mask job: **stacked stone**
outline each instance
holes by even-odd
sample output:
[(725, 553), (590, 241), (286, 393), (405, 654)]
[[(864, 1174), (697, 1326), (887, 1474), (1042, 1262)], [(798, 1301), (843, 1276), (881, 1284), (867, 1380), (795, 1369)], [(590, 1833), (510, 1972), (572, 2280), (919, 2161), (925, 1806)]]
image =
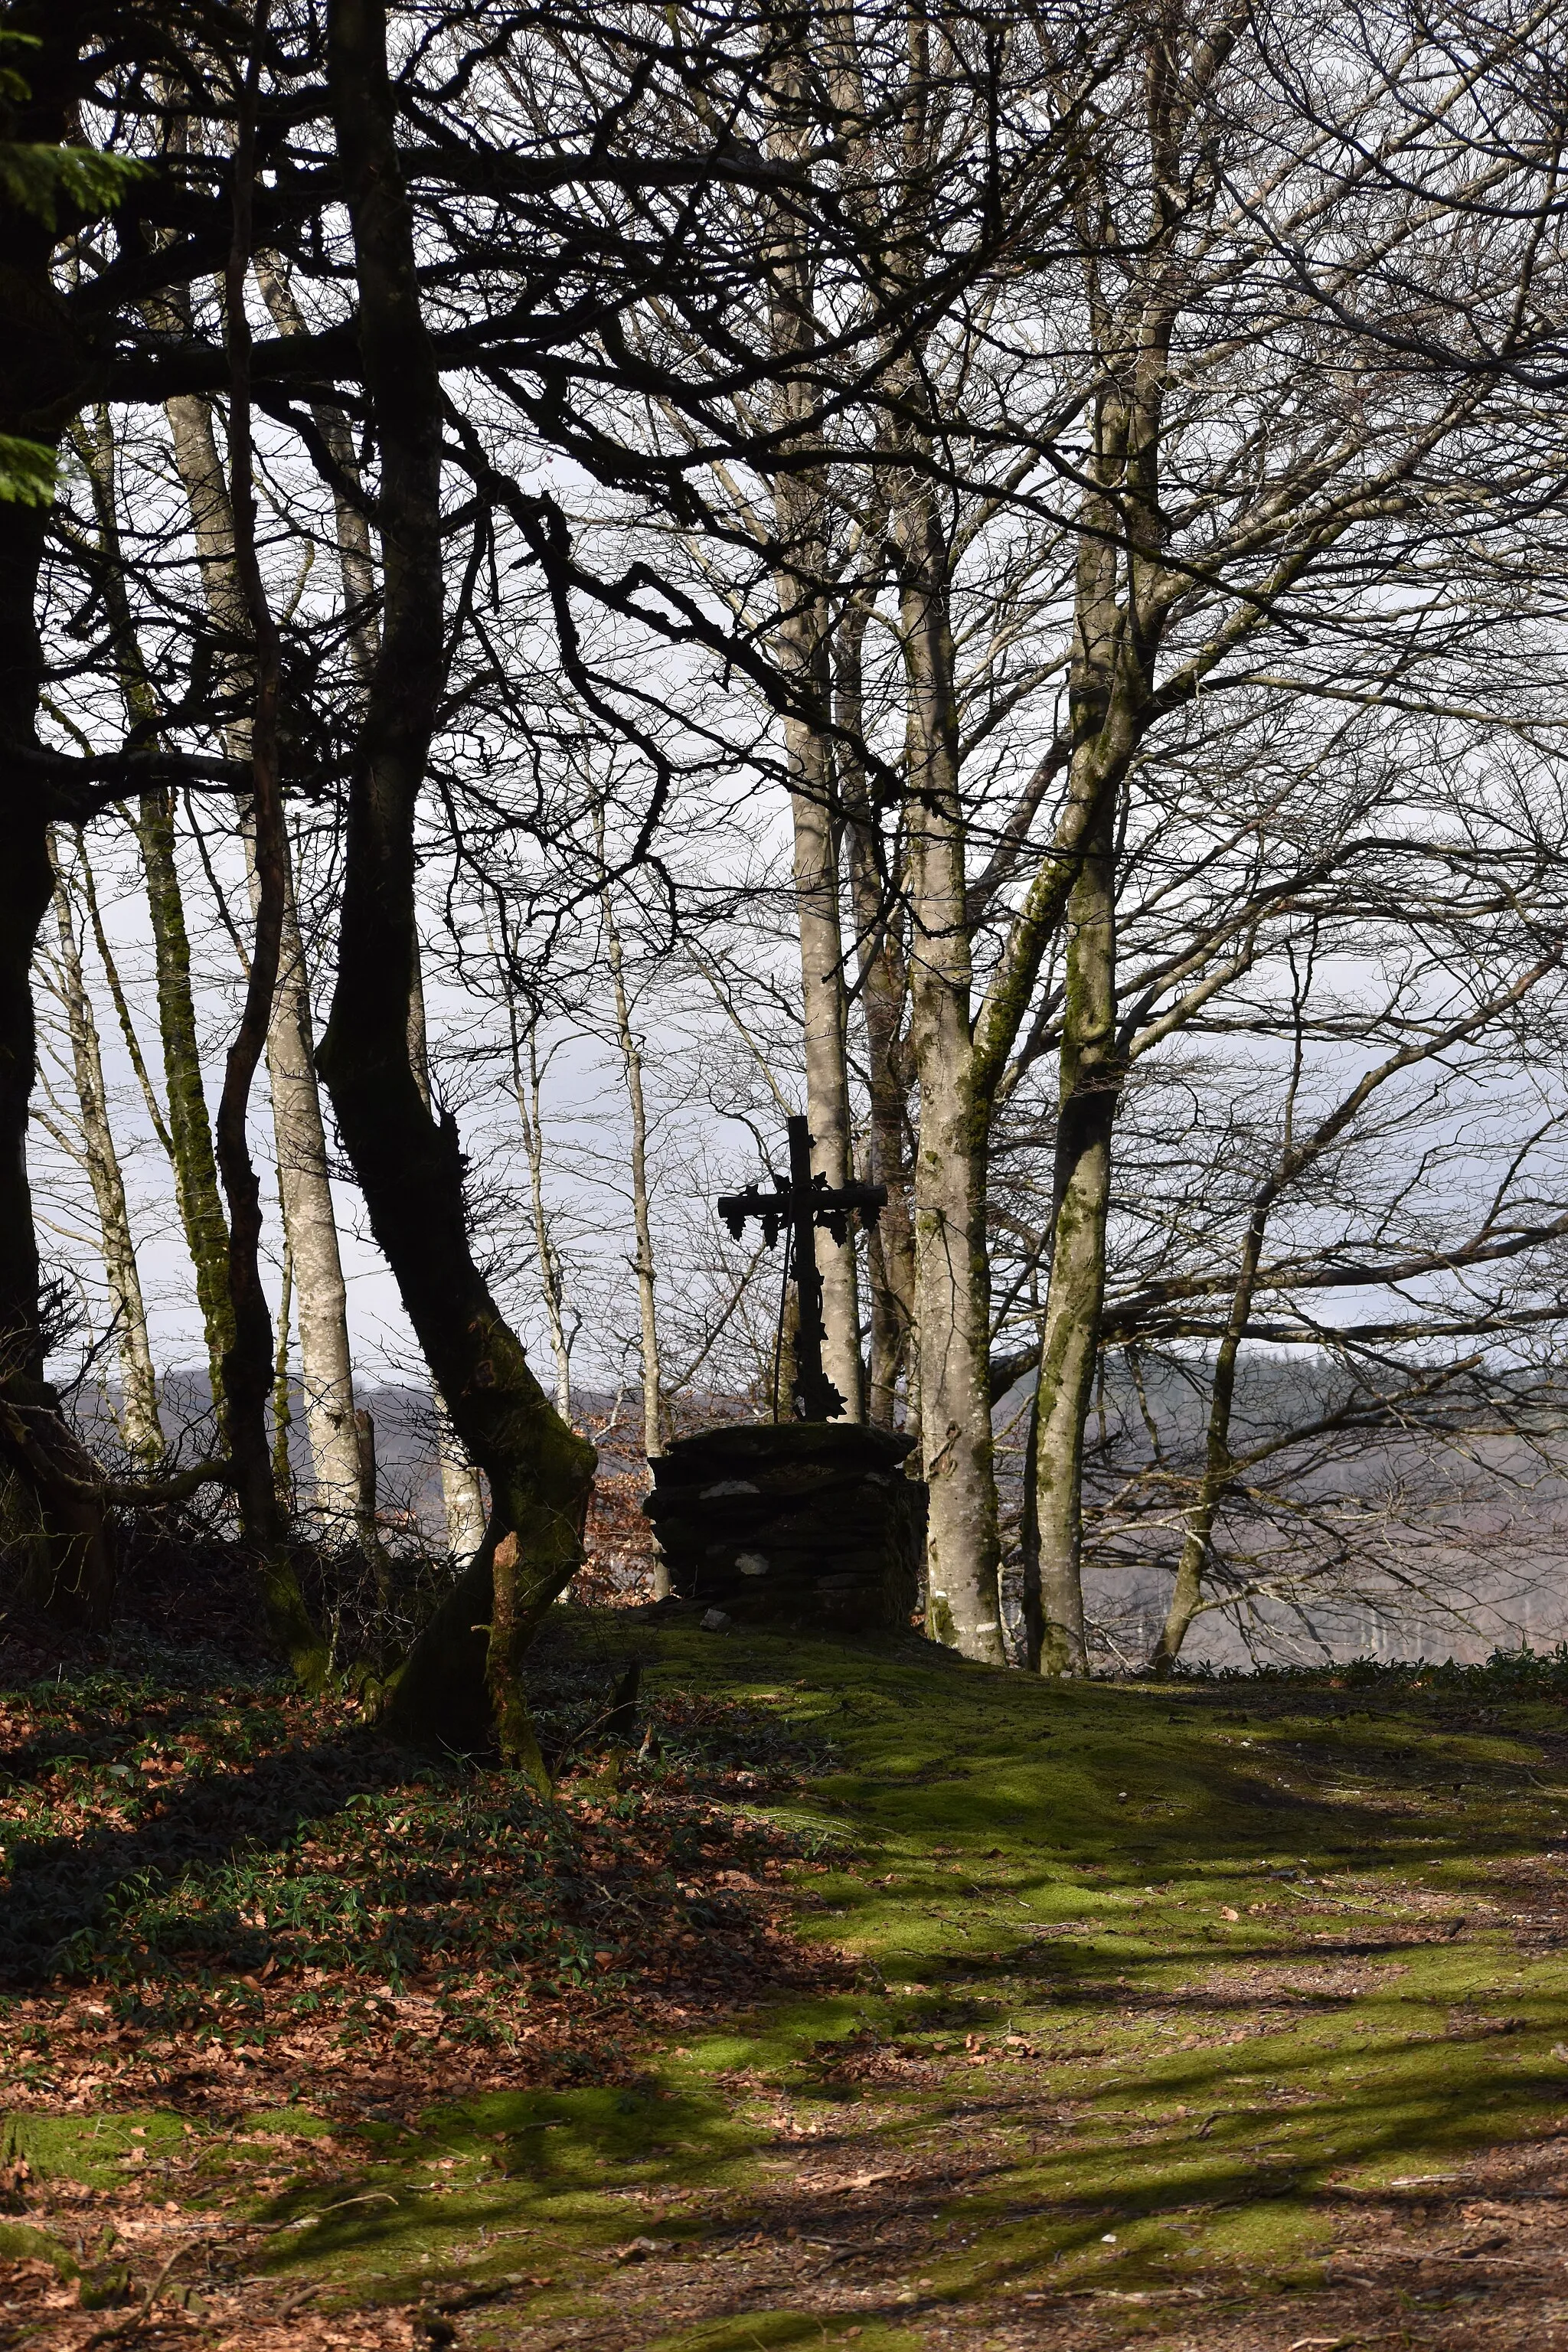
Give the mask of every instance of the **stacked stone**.
[(656, 1487), (642, 1507), (654, 1526), (677, 1598), (703, 1603), (742, 1622), (774, 1622), (848, 1631), (906, 1626), (916, 1605), (928, 1490), (903, 1474), (914, 1441), (900, 1433), (856, 1424), (792, 1423), (718, 1426), (674, 1443), (652, 1465)]

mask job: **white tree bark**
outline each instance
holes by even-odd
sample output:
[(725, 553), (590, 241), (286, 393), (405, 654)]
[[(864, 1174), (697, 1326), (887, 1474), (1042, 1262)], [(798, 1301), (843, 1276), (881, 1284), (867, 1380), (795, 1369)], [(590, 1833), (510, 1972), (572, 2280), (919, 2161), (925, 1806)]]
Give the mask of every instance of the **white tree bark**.
[(283, 927), (279, 985), (266, 1045), (283, 1219), (297, 1303), (305, 1416), (314, 1475), (316, 1508), (332, 1532), (344, 1536), (365, 1517), (345, 1285), (329, 1171), (324, 1120), (315, 1068), (309, 975), (290, 872)]
[(989, 1387), (989, 1274), (985, 1226), (987, 1104), (976, 1098), (971, 1013), (973, 973), (965, 898), (964, 829), (960, 801), (952, 641), (946, 609), (944, 561), (928, 501), (918, 491), (910, 498), (909, 561), (901, 614), (910, 701), (910, 979), (912, 1038), (920, 1077), (921, 1109), (914, 1185), (916, 1323), (919, 1330), (922, 1463), (931, 1495), (927, 1552), (927, 1631), (970, 1658), (1005, 1663), (999, 1598), (1000, 1543)]
[[(341, 1536), (365, 1518), (344, 1279), (329, 1174), (324, 1122), (314, 1061), (309, 974), (290, 869), (284, 914), (279, 972), (266, 1045), (283, 1223), (298, 1303), (301, 1380), (318, 1510), (330, 1531)], [(196, 540), (209, 615), (235, 665), (244, 661), (247, 621), (233, 564), (233, 531), (227, 488), (207, 401), (193, 394), (166, 404), (175, 456)], [(247, 834), (253, 904), (258, 891)]]
[[(447, 1546), (456, 1562), (466, 1562), (478, 1551), (485, 1537), (488, 1514), (480, 1475), (458, 1439), (437, 1384), (431, 1383), (437, 1412), (437, 1445)], [(431, 1099), (424, 992), (416, 943), (412, 975), (407, 1031), (410, 1064), (422, 1097), (428, 1109)]]
[(127, 1447), (146, 1464), (157, 1463), (166, 1443), (159, 1416), (156, 1380), (122, 1171), (110, 1118), (98, 1026), (83, 971), (68, 878), (61, 861), (58, 839), (51, 838), (61, 990), (72, 1056), (81, 1139), (80, 1160), (88, 1174), (99, 1219), (103, 1259), (120, 1358), (121, 1380), (121, 1422)]

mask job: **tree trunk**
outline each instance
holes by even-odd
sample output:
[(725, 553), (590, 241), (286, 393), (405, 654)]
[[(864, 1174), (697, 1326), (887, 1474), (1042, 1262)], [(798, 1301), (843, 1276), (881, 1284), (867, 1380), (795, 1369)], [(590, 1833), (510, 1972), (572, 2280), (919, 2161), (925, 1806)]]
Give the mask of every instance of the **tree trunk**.
[[(346, 1295), (314, 1055), (309, 972), (299, 919), (287, 832), (280, 842), (282, 894), (278, 979), (265, 1044), (282, 1214), (298, 1297), (301, 1381), (314, 1477), (314, 1501), (330, 1537), (341, 1539), (364, 1520)], [(235, 680), (237, 702), (252, 663), (253, 629), (237, 563), (233, 509), (207, 400), (191, 394), (166, 403), (176, 459), (195, 536), (208, 614)], [(252, 914), (261, 917), (261, 887), (253, 821), (245, 827)], [(247, 756), (251, 730), (240, 707), (226, 732), (236, 756)]]
[(1037, 1581), (1025, 1591), (1032, 1663), (1047, 1674), (1087, 1673), (1081, 1571), (1083, 1450), (1100, 1343), (1114, 1125), (1126, 1070), (1116, 1030), (1116, 873), (1121, 795), (1130, 763), (1154, 709), (1154, 667), (1164, 606), (1151, 588), (1160, 580), (1160, 432), (1169, 321), (1158, 299), (1130, 325), (1106, 312), (1090, 263), (1091, 316), (1107, 372), (1095, 409), (1091, 485), (1080, 507), (1069, 689), (1072, 747), (1066, 824), (1078, 826), (1068, 922), (1058, 1082), (1051, 1256), (1035, 1407)]
[[(93, 1612), (108, 1606), (114, 1559), (103, 1511), (68, 1497), (50, 1476), (49, 1460), (82, 1453), (60, 1415), (58, 1398), (43, 1380), (47, 1339), (26, 1154), (30, 1098), (37, 1074), (31, 965), (55, 887), (48, 849), (49, 800), (27, 755), (34, 750), (44, 661), (35, 611), (47, 524), (46, 509), (16, 499), (0, 500), (0, 831), (5, 852), (0, 862), (0, 1555), (42, 1595)], [(52, 274), (54, 232), (33, 214), (13, 181), (0, 187), (0, 432), (54, 446), (86, 394), (86, 356)], [(72, 86), (81, 36), (80, 21), (68, 13), (37, 22), (37, 43), (24, 53), (30, 101), (13, 100), (12, 136), (52, 144), (70, 135), (76, 123)]]
[[(237, 675), (251, 684), (247, 722), (257, 891), (254, 934), (239, 1023), (227, 1052), (215, 1126), (215, 1148), (228, 1208), (227, 1283), (234, 1332), (222, 1364), (234, 1481), (244, 1536), (255, 1557), (271, 1628), (302, 1680), (319, 1683), (327, 1669), (327, 1651), (311, 1622), (288, 1549), (268, 1438), (267, 1415), (275, 1371), (272, 1322), (260, 1274), (261, 1194), (248, 1141), (247, 1115), (254, 1077), (266, 1051), (279, 976), (288, 892), (288, 835), (282, 798), (279, 744), (280, 647), (257, 553), (249, 376), (249, 331), (245, 300), (251, 254), (251, 199), (255, 164), (254, 95), (259, 63), (253, 56), (237, 119), (235, 161), (233, 236), (224, 283), (224, 323), (230, 373), (227, 488), (231, 552), (227, 568), (214, 562), (207, 593), (213, 598), (226, 580), (237, 589), (243, 610), (236, 614), (249, 658), (237, 663)], [(216, 502), (210, 515), (192, 506), (198, 539), (223, 525)]]
[[(831, 759), (823, 732), (791, 718), (784, 729), (790, 756), (795, 908), (801, 958), (803, 1043), (813, 1171), (838, 1190), (854, 1177), (852, 1126), (847, 1077), (838, 829), (831, 805)], [(817, 1235), (817, 1261), (822, 1280), (823, 1368), (843, 1401), (845, 1420), (863, 1421), (864, 1406), (855, 1235), (851, 1223), (841, 1244), (824, 1231)], [(824, 666), (814, 655), (806, 657), (820, 675)], [(813, 623), (797, 625), (809, 634)]]
[(986, 1110), (974, 1096), (971, 1019), (972, 971), (965, 902), (964, 832), (960, 798), (952, 647), (936, 517), (918, 492), (911, 496), (901, 614), (910, 707), (910, 977), (912, 1039), (920, 1078), (921, 1113), (914, 1182), (916, 1318), (920, 1336), (922, 1468), (931, 1496), (926, 1563), (928, 1633), (967, 1656), (994, 1664), (1005, 1662), (999, 1601), (1000, 1543), (989, 1389), (989, 1278), (985, 1226)]
[(551, 1230), (543, 1186), (543, 1141), (541, 1102), (542, 1093), (535, 1022), (529, 1023), (527, 1046), (528, 1068), (525, 1078), (522, 1065), (522, 1047), (514, 999), (509, 995), (508, 1007), (513, 1090), (519, 1110), (530, 1174), (531, 1205), (542, 1295), (545, 1307), (556, 1371), (555, 1409), (563, 1421), (572, 1421), (571, 1348), (565, 1328), (563, 1271)]
[[(227, 1282), (228, 1234), (220, 1194), (201, 1064), (184, 898), (177, 867), (174, 795), (163, 786), (141, 796), (136, 819), (153, 937), (160, 1038), (168, 1117), (159, 1130), (171, 1157), (178, 1211), (190, 1255), (205, 1335), (215, 1413), (223, 1423), (223, 1358), (233, 1339)], [(150, 728), (157, 717), (157, 700), (147, 675), (125, 590), (120, 543), (111, 422), (106, 408), (94, 410), (91, 431), (81, 425), (73, 436), (89, 474), (103, 564), (101, 575), (115, 652), (117, 680), (132, 727)], [(176, 316), (160, 308), (159, 321)]]
[[(802, 979), (802, 1034), (813, 1171), (837, 1190), (854, 1177), (841, 907), (840, 836), (830, 730), (831, 672), (826, 598), (826, 486), (820, 472), (782, 469), (773, 476), (778, 667), (793, 695), (784, 725), (794, 839), (794, 881)], [(776, 426), (816, 437), (802, 359), (817, 341), (816, 272), (795, 214), (786, 205), (764, 211), (772, 341), (781, 362), (773, 394)], [(825, 1232), (817, 1236), (817, 1263), (822, 1283), (823, 1370), (843, 1401), (844, 1419), (859, 1423), (865, 1412), (854, 1227), (849, 1223), (842, 1244)], [(812, 139), (805, 60), (780, 47), (773, 58), (769, 153), (786, 169), (799, 168)]]
[(184, 900), (175, 856), (174, 797), (171, 790), (160, 788), (140, 796), (136, 817), (154, 946), (156, 992), (176, 1202), (190, 1255), (205, 1339), (215, 1410), (222, 1426), (225, 1404), (222, 1365), (234, 1334), (226, 1276), (228, 1238), (203, 1079)]
[(84, 976), (67, 876), (59, 863), (58, 840), (50, 845), (55, 866), (55, 907), (62, 986), (82, 1138), (82, 1158), (94, 1197), (121, 1368), (121, 1424), (128, 1450), (149, 1467), (161, 1460), (165, 1442), (159, 1417), (156, 1379), (122, 1171), (109, 1114), (99, 1032)]
[[(327, 1142), (314, 1057), (309, 976), (286, 841), (279, 980), (268, 1034), (267, 1055), (282, 1215), (298, 1303), (301, 1384), (314, 1478), (314, 1505), (332, 1539), (349, 1538), (364, 1516), (345, 1283), (328, 1165)], [(258, 896), (252, 860), (252, 898)]]
[[(1025, 1606), (1032, 1664), (1047, 1674), (1083, 1675), (1088, 1669), (1080, 1566), (1083, 1444), (1096, 1369), (1104, 1286), (1112, 1131), (1121, 1082), (1115, 1035), (1115, 798), (1100, 792), (1100, 809), (1069, 902), (1054, 1189), (1053, 1245), (1034, 1413), (1036, 1562), (1026, 1579)], [(1091, 772), (1083, 789), (1099, 793), (1100, 780)]]
[[(318, 401), (312, 404), (311, 415), (331, 460), (335, 478), (331, 483), (341, 577), (342, 582), (350, 650), (360, 678), (367, 682), (374, 669), (379, 641), (375, 613), (376, 573), (374, 541), (350, 420), (343, 409)], [(256, 278), (280, 336), (305, 334), (309, 329), (276, 255), (257, 256)]]
[(903, 1029), (908, 1002), (908, 969), (896, 928), (902, 892), (883, 867), (877, 821), (857, 746), (863, 722), (861, 648), (870, 607), (859, 600), (843, 618), (835, 649), (837, 716), (842, 731), (837, 755), (845, 808), (869, 1098), (868, 1181), (885, 1186), (888, 1202), (868, 1234), (867, 1253), (870, 1296), (870, 1363), (868, 1417), (875, 1426), (895, 1426), (899, 1383), (904, 1381), (906, 1427), (919, 1435), (919, 1381), (915, 1345), (915, 1254), (910, 1207), (908, 1041)]
[(413, 1076), (407, 1033), (416, 951), (414, 823), (446, 672), (439, 464), (443, 396), (418, 301), (412, 215), (402, 184), (380, 0), (335, 0), (329, 17), (329, 83), (360, 286), (358, 329), (366, 394), (381, 454), (381, 533), (384, 560), (384, 625), (351, 776), (337, 982), (320, 1059), (375, 1234), (459, 1436), (491, 1484), (494, 1531), (415, 1647), (392, 1699), (391, 1718), (405, 1730), (463, 1744), (479, 1723), (516, 1763), (529, 1760), (510, 1708), (498, 1708), (475, 1626), (493, 1622), (493, 1543), (510, 1533), (519, 1539), (510, 1586), (513, 1657), (581, 1559), (582, 1529), (595, 1460), (594, 1450), (554, 1413), (490, 1294), (470, 1250), (460, 1145), (452, 1119), (433, 1120)]
[(1273, 1191), (1270, 1187), (1250, 1218), (1226, 1323), (1216, 1357), (1205, 1436), (1205, 1459), (1196, 1503), (1189, 1517), (1165, 1619), (1150, 1663), (1152, 1672), (1162, 1678), (1170, 1675), (1203, 1601), (1205, 1577), (1210, 1561), (1215, 1521), (1234, 1471), (1229, 1439), (1239, 1349), (1249, 1318)]
[[(635, 1268), (638, 1291), (645, 1459), (650, 1464), (663, 1450), (665, 1416), (647, 1160), (647, 1129), (640, 1051), (632, 1024), (625, 982), (622, 945), (607, 886), (603, 899), (618, 1039), (626, 1083), (631, 1123), (631, 1167), (636, 1247)], [(656, 1544), (652, 1580), (655, 1600), (668, 1599), (671, 1589), (668, 1565)]]
[[(485, 1538), (488, 1516), (480, 1476), (456, 1430), (437, 1382), (433, 1382), (437, 1463), (447, 1549), (456, 1561), (465, 1564), (476, 1556)], [(419, 942), (416, 928), (411, 949), (411, 977), (406, 1035), (409, 1064), (424, 1110), (428, 1118), (433, 1110)]]

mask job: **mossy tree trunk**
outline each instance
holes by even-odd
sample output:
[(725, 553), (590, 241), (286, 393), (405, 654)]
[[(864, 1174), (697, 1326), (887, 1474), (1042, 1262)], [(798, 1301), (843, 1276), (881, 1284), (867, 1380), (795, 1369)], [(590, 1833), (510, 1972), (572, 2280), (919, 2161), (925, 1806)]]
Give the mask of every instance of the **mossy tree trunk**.
[(466, 1745), (477, 1725), (498, 1729), (479, 1627), (492, 1624), (494, 1543), (517, 1538), (510, 1585), (512, 1658), (576, 1567), (595, 1453), (555, 1414), (490, 1294), (471, 1251), (456, 1122), (426, 1108), (411, 1066), (406, 1022), (416, 952), (414, 825), (445, 675), (440, 468), (442, 394), (417, 294), (412, 216), (401, 176), (386, 58), (385, 15), (378, 0), (335, 0), (329, 19), (329, 82), (361, 292), (358, 323), (366, 395), (380, 452), (385, 620), (351, 777), (337, 980), (320, 1060), (374, 1229), (458, 1434), (491, 1485), (492, 1534), (416, 1645), (393, 1699), (392, 1718), (405, 1732)]

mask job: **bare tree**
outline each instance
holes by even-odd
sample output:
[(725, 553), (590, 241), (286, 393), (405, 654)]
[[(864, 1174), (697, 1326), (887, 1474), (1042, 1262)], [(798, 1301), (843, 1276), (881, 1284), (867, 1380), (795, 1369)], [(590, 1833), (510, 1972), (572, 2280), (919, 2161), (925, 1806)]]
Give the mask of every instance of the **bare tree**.
[(68, 876), (58, 835), (51, 845), (56, 874), (57, 983), (66, 1023), (74, 1077), (79, 1144), (51, 1126), (56, 1139), (87, 1172), (97, 1211), (111, 1318), (121, 1366), (121, 1422), (128, 1451), (149, 1465), (156, 1465), (164, 1452), (164, 1437), (159, 1416), (157, 1381), (124, 1180), (111, 1121), (97, 1020), (85, 977)]

